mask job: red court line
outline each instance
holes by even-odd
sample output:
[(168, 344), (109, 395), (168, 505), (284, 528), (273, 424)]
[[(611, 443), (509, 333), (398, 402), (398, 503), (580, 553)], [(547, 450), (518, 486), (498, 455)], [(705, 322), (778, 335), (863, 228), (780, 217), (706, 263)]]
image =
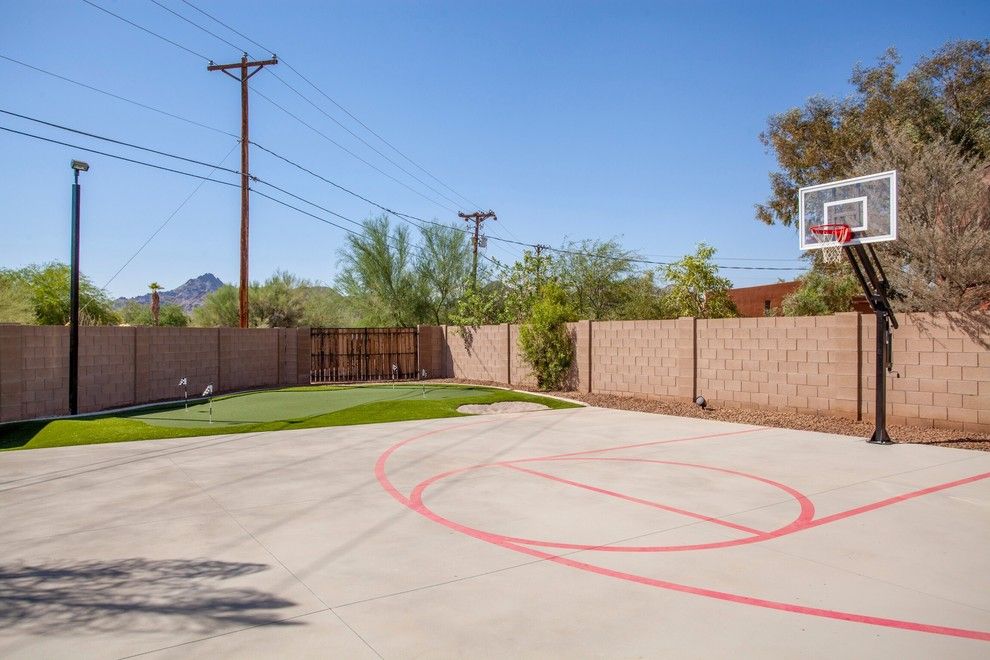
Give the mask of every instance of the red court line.
[(632, 502), (656, 508), (731, 528), (756, 536), (763, 535), (762, 531), (716, 518), (674, 507), (605, 489), (594, 486), (511, 464), (506, 464), (504, 467), (591, 491)]
[(988, 472), (957, 480), (933, 486), (910, 492), (834, 514), (812, 521), (805, 525), (805, 529), (833, 522), (895, 504), (936, 492), (990, 478), (990, 472)]
[[(402, 441), (386, 450), (376, 462), (374, 472), (380, 484), (397, 501), (427, 518), (447, 527), (493, 544), (525, 554), (563, 565), (614, 578), (669, 590), (712, 598), (717, 600), (760, 607), (780, 611), (912, 631), (985, 641), (990, 641), (990, 632), (950, 627), (818, 608), (757, 598), (650, 578), (605, 568), (555, 555), (507, 541), (503, 538), (464, 526), (440, 516), (426, 507), (421, 500), (422, 489), (429, 483), (436, 481), (437, 476), (417, 485), (410, 497), (403, 495), (390, 481), (385, 468), (388, 458), (401, 447), (417, 439), (475, 423), (428, 432)], [(990, 477), (990, 472), (961, 480), (939, 485), (844, 512), (846, 517), (940, 490)], [(834, 514), (818, 521), (831, 521), (843, 514)], [(461, 469), (447, 474), (465, 471)]]
[(645, 442), (599, 449), (580, 451), (554, 455), (550, 455), (526, 459), (528, 461), (537, 461), (572, 457), (650, 446), (713, 438), (725, 437), (767, 430), (767, 426), (726, 432), (698, 435), (669, 439)]

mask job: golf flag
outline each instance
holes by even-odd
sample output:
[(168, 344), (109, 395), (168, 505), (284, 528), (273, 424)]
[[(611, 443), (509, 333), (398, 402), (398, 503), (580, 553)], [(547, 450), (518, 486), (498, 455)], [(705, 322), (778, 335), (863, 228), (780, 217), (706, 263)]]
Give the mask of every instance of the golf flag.
[(204, 397), (212, 395), (213, 391), (213, 385), (212, 383), (207, 386), (202, 395)]
[(187, 379), (188, 378), (184, 377), (182, 378), (181, 378), (178, 384), (180, 386), (185, 386), (189, 383), (187, 383)]

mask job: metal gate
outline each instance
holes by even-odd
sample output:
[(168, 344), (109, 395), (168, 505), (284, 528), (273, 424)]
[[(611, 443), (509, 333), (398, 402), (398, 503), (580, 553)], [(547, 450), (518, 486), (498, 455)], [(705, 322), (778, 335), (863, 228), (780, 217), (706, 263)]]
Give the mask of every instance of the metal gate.
[(416, 379), (419, 373), (418, 356), (418, 334), (416, 328), (311, 328), (311, 384), (323, 383), (400, 380)]

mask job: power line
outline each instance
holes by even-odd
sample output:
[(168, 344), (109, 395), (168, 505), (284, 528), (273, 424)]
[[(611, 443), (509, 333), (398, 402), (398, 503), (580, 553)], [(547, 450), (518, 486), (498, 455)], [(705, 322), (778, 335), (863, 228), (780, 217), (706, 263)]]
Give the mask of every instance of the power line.
[(163, 4), (157, 0), (149, 0), (149, 1), (185, 22), (199, 29), (213, 37), (230, 46), (239, 52), (244, 52), (244, 50), (219, 35), (198, 24)]
[[(416, 181), (441, 197), (456, 205), (456, 201), (451, 199), (414, 175), (377, 149), (329, 114), (278, 75), (272, 72), (273, 76), (297, 95), (369, 148)], [(349, 155), (371, 167), (381, 174), (419, 194), (429, 201), (451, 212), (456, 212), (456, 210), (426, 196), (378, 168), (352, 151), (327, 136), (320, 131), (316, 132)], [(168, 12), (228, 45), (238, 50), (245, 51), (226, 39), (162, 4), (157, 0), (149, 0), (153, 3)], [(312, 130), (316, 129), (268, 97), (256, 90), (257, 94), (294, 119)], [(117, 16), (129, 24), (164, 39), (156, 33), (121, 17)], [(165, 39), (174, 45), (187, 50), (179, 44)], [(82, 0), (90, 4), (91, 0)], [(212, 59), (206, 59), (212, 63)]]
[(296, 115), (266, 95), (255, 89), (256, 94), (301, 124), (314, 132), (321, 137), (384, 176), (408, 189), (415, 194), (432, 203), (455, 214), (457, 210), (433, 199), (376, 166), (337, 142), (321, 131)]
[(86, 4), (107, 14), (131, 26), (170, 44), (194, 56), (210, 62), (210, 58), (157, 33), (151, 30), (129, 20), (89, 0), (81, 0)]
[(394, 160), (372, 145), (334, 117), (327, 112), (274, 72), (270, 72), (272, 76), (296, 94), (319, 112), (332, 121), (356, 139), (411, 178), (449, 202), (457, 206), (461, 206), (457, 201), (451, 198), (424, 181), (400, 165)]
[[(424, 167), (409, 157), (381, 135), (372, 129), (359, 118), (338, 102), (319, 87), (311, 80), (296, 69), (288, 62), (282, 59), (282, 63), (311, 87), (354, 121), (408, 162), (414, 166), (451, 192), (469, 203), (473, 208), (481, 206), (447, 184)], [(264, 51), (273, 52), (248, 36), (232, 27), (215, 16), (205, 11), (188, 0), (181, 0), (183, 3)]]
[(83, 131), (55, 123), (13, 112), (0, 108), (1, 113), (62, 130), (92, 138), (140, 150), (206, 167), (211, 167), (215, 170), (221, 170), (233, 174), (241, 175), (240, 171), (205, 162), (198, 160), (119, 140)]
[[(114, 273), (99, 290), (107, 294), (107, 288), (134, 259), (149, 245), (152, 240), (160, 234), (171, 221), (188, 203), (199, 191), (208, 180), (199, 180), (197, 185), (151, 234), (130, 256)], [(235, 143), (219, 163), (221, 164), (226, 161), (238, 146)], [(93, 301), (91, 297), (80, 313), (84, 312)], [(206, 176), (210, 176), (217, 170), (215, 169)]]
[[(64, 142), (0, 126), (1, 130), (118, 159), (129, 162), (219, 183), (238, 188), (238, 184), (218, 180), (183, 171)], [(421, 218), (392, 210), (331, 181), (284, 157), (268, 149), (263, 150), (273, 154), (337, 188), (417, 226), (415, 221), (441, 226), (448, 228), (446, 224)], [(560, 254), (565, 254), (652, 265), (669, 266), (671, 262), (658, 261), (639, 258), (611, 257), (563, 248), (550, 248), (545, 249)], [(238, 171), (169, 153), (88, 133), (82, 133), (97, 139), (105, 140), (162, 155), (209, 167), (215, 167), (234, 174), (242, 174)], [(358, 226), (361, 224), (251, 174), (252, 180), (272, 188)], [(778, 271), (808, 270), (806, 268), (721, 265), (718, 267), (729, 270)], [(490, 239), (534, 249), (536, 245), (519, 241), (497, 237), (490, 237)], [(40, 122), (78, 133), (83, 132), (47, 122)], [(34, 119), (21, 115), (17, 115), (29, 119)]]
[(148, 167), (208, 181), (232, 187), (239, 187), (239, 184), (233, 183), (163, 166), (102, 151), (91, 148), (65, 142), (17, 130), (2, 126), (0, 126), (0, 130), (19, 135), (88, 152)]
[(187, 118), (140, 102), (93, 86), (32, 65), (5, 55), (0, 54), (0, 58), (35, 71), (98, 93), (174, 119), (231, 137), (238, 138), (234, 133)]

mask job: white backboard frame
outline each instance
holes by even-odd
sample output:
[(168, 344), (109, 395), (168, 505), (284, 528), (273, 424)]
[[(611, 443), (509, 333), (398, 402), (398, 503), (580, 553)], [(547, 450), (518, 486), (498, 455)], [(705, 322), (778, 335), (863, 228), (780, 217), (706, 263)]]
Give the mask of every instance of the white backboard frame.
[(811, 235), (806, 222), (806, 197), (811, 193), (863, 183), (888, 180), (889, 208), (890, 218), (889, 229), (886, 233), (871, 235), (861, 235), (870, 230), (870, 219), (868, 215), (869, 196), (857, 196), (825, 202), (821, 209), (821, 219), (828, 218), (828, 210), (836, 206), (853, 203), (862, 204), (862, 221), (859, 227), (851, 227), (854, 238), (845, 245), (849, 245), (896, 240), (897, 234), (897, 171), (890, 171), (805, 187), (799, 189), (799, 245), (801, 250), (819, 249), (839, 245), (838, 240), (817, 240)]

